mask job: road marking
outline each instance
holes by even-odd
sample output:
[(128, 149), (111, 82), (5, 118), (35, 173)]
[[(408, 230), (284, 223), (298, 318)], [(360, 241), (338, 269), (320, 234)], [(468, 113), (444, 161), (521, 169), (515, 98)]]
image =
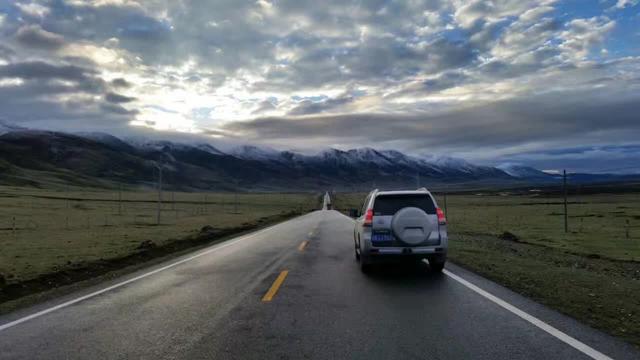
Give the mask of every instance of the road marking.
[(578, 350), (584, 354), (594, 359), (601, 360), (611, 360), (613, 359), (605, 355), (550, 325), (501, 299), (471, 283), (459, 276), (445, 269), (443, 271), (446, 275), (482, 296), (514, 314), (548, 333), (558, 339)]
[(283, 270), (278, 276), (270, 288), (264, 296), (263, 295), (262, 301), (265, 302), (270, 302), (276, 294), (288, 274), (288, 270)]
[(32, 314), (4, 324), (0, 325), (0, 332), (24, 322), (34, 319), (55, 311), (118, 288), (171, 268), (233, 245), (239, 242), (250, 238), (267, 231), (286, 222), (282, 222), (268, 227), (250, 234), (245, 235), (225, 242), (191, 256), (132, 278), (91, 293), (68, 301)]
[(299, 245), (298, 249), (300, 252), (304, 251), (304, 250), (306, 247), (308, 243), (308, 241), (304, 241)]

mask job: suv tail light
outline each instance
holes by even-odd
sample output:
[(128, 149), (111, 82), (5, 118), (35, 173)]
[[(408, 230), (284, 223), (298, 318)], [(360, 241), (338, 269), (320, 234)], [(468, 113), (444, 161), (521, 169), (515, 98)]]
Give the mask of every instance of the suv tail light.
[(373, 209), (368, 209), (365, 214), (365, 217), (364, 221), (363, 226), (372, 226), (373, 214)]
[(446, 218), (444, 213), (442, 209), (440, 208), (436, 208), (438, 223), (441, 225), (446, 225)]

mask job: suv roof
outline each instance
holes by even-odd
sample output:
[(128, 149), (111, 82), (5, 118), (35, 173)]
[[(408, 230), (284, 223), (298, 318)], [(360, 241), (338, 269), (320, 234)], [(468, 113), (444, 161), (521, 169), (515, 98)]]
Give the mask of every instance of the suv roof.
[(380, 191), (376, 189), (371, 192), (372, 195), (400, 195), (421, 194), (431, 194), (425, 187), (415, 190), (402, 190), (384, 191)]

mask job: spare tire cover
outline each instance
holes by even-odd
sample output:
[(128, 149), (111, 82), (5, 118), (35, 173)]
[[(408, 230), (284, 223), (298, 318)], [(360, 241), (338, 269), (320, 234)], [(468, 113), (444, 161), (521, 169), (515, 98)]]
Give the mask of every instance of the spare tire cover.
[(421, 209), (414, 207), (407, 207), (396, 212), (391, 221), (391, 227), (394, 234), (398, 240), (408, 245), (417, 245), (427, 240), (433, 228), (432, 219)]

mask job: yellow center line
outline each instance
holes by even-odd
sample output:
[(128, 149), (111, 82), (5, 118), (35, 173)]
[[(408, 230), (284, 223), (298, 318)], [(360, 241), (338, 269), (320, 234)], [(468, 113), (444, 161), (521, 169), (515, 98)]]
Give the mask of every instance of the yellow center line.
[(299, 245), (298, 249), (300, 252), (304, 251), (304, 250), (308, 243), (308, 241), (304, 241)]
[(284, 281), (288, 273), (288, 270), (283, 270), (278, 276), (270, 288), (267, 292), (262, 298), (262, 302), (270, 302), (273, 298)]

